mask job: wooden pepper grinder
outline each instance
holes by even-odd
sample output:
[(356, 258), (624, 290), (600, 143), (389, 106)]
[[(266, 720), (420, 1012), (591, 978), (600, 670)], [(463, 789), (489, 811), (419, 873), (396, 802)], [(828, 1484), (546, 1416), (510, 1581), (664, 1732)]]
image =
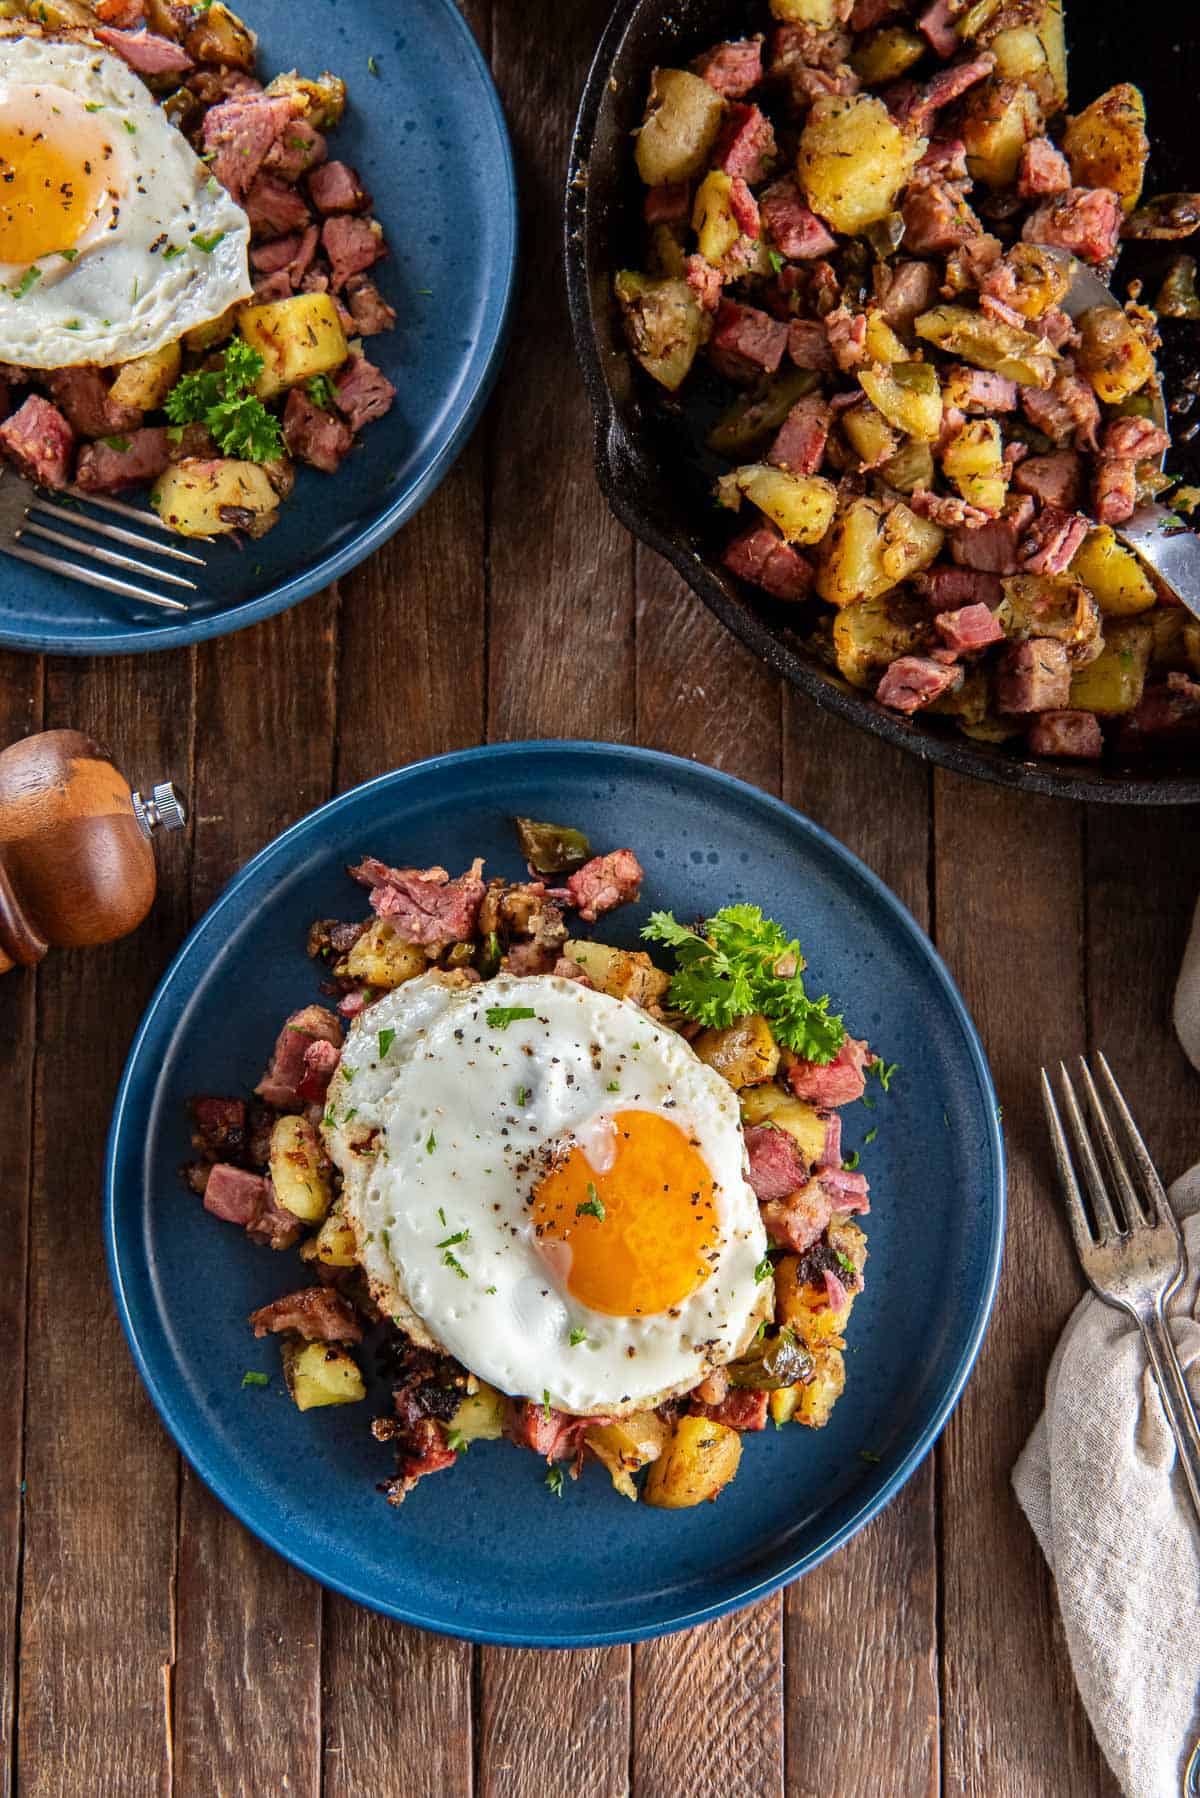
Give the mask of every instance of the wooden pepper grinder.
[(51, 945), (75, 947), (110, 942), (132, 931), (147, 914), (155, 896), (157, 880), (151, 837), (155, 828), (180, 829), (186, 823), (186, 809), (169, 782), (156, 785), (149, 800), (134, 792), (97, 743), (74, 730), (55, 730), (24, 738), (0, 753), (0, 972), (41, 961)]

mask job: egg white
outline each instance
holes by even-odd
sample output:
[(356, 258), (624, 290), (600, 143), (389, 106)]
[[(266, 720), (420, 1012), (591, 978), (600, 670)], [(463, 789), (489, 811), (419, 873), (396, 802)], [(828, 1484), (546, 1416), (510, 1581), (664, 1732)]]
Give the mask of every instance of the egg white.
[[(505, 977), (463, 989), (448, 987), (434, 974), (407, 983), (373, 1004), (354, 1022), (330, 1090), (324, 1140), (344, 1179), (344, 1205), (372, 1291), (380, 1305), (420, 1344), (443, 1349), (506, 1394), (538, 1398), (575, 1414), (621, 1414), (685, 1390), (744, 1350), (770, 1303), (770, 1284), (755, 1280), (767, 1238), (748, 1182), (736, 1095), (680, 1038), (636, 1006), (551, 977)], [(590, 1158), (608, 1118), (624, 1108), (660, 1113), (688, 1132), (712, 1175), (720, 1239), (709, 1278), (679, 1305), (655, 1316), (619, 1317), (590, 1310), (559, 1284), (536, 1246), (528, 1199), (539, 1174), (538, 1150), (573, 1138)], [(488, 1008), (529, 1006), (536, 1015), (496, 1028), (485, 1021)], [(445, 1241), (465, 1229), (469, 1237), (446, 1255)], [(586, 1340), (571, 1347), (571, 1331), (586, 1331)]]
[[(30, 266), (0, 265), (0, 360), (31, 368), (54, 368), (85, 363), (110, 365), (155, 351), (253, 293), (248, 260), (250, 225), (245, 213), (211, 174), (134, 73), (116, 56), (83, 41), (59, 41), (32, 35), (0, 35), (0, 90), (63, 89), (113, 128), (112, 186), (117, 200), (100, 224), (78, 243), (74, 261), (51, 253)], [(192, 240), (220, 240), (207, 252)]]

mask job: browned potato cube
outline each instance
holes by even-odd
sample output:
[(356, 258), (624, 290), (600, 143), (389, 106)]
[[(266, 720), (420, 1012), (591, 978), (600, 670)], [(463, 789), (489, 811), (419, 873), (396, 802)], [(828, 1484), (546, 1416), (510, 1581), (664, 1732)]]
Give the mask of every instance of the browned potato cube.
[(779, 1066), (780, 1052), (766, 1019), (754, 1013), (723, 1029), (708, 1029), (697, 1035), (692, 1046), (699, 1059), (715, 1069), (736, 1091), (771, 1079)]
[(741, 1454), (741, 1439), (736, 1430), (707, 1417), (684, 1416), (677, 1421), (666, 1449), (652, 1465), (643, 1490), (644, 1502), (660, 1508), (690, 1508), (706, 1500), (713, 1500), (735, 1476)]

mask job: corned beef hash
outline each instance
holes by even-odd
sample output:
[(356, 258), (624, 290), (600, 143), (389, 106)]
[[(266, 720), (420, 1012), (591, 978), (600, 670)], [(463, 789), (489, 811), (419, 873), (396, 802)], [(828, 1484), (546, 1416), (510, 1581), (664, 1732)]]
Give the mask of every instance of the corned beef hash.
[(296, 460), (333, 473), (363, 426), (390, 409), (395, 389), (363, 352), (362, 339), (390, 329), (396, 316), (368, 272), (387, 251), (367, 193), (353, 168), (330, 157), (327, 137), (344, 115), (347, 87), (337, 75), (278, 74), (265, 88), (257, 78), (255, 34), (219, 0), (93, 0), (0, 0), (0, 453), (40, 486), (100, 495), (152, 484), (151, 502), (165, 522), (183, 535), (264, 534), (293, 486)]
[[(1200, 195), (1140, 199), (1148, 151), (1142, 93), (1123, 82), (1068, 116), (1062, 0), (772, 0), (732, 11), (748, 34), (717, 43), (686, 67), (656, 69), (635, 155), (645, 190), (643, 267), (616, 275), (616, 294), (634, 357), (669, 395), (690, 384), (689, 429), (703, 434), (718, 503), (742, 516), (720, 555), (729, 572), (793, 609), (797, 629), (846, 682), (901, 714), (940, 715), (972, 739), (1083, 759), (1195, 740), (1200, 722), (1200, 628), (1113, 533), (1139, 502), (1171, 485), (1159, 468), (1168, 444), (1154, 370), (1156, 314), (1137, 303), (1064, 309), (1080, 263), (1108, 280), (1122, 239), (1183, 238), (1200, 225)], [(1191, 258), (1177, 258), (1155, 303), (1167, 315), (1200, 317)]]
[[(821, 1428), (844, 1387), (844, 1332), (863, 1279), (868, 1181), (842, 1147), (842, 1107), (863, 1097), (869, 1075), (886, 1088), (891, 1074), (804, 985), (800, 947), (753, 905), (735, 904), (692, 924), (653, 912), (641, 933), (674, 957), (674, 972), (576, 931), (639, 897), (643, 870), (628, 847), (597, 855), (579, 831), (518, 819), (529, 880), (484, 879), (480, 861), (455, 879), (444, 868), (396, 868), (369, 857), (348, 872), (370, 892), (370, 919), (313, 923), (307, 951), (326, 965), (333, 1008), (310, 1002), (287, 1019), (253, 1099), (206, 1097), (192, 1101), (197, 1159), (186, 1175), (208, 1210), (274, 1250), (298, 1249), (312, 1279), (250, 1315), (255, 1335), (280, 1334), (285, 1384), (301, 1411), (365, 1398), (356, 1348), (368, 1334), (393, 1398), (372, 1433), (396, 1446), (396, 1473), (381, 1488), (398, 1505), (423, 1476), (452, 1466), (474, 1441), (504, 1436), (548, 1462), (547, 1487), (561, 1496), (564, 1470), (599, 1460), (619, 1492), (656, 1505), (676, 1509), (716, 1497), (737, 1471), (743, 1433), (790, 1421)], [(244, 1385), (268, 1385), (271, 1375), (247, 1372)]]

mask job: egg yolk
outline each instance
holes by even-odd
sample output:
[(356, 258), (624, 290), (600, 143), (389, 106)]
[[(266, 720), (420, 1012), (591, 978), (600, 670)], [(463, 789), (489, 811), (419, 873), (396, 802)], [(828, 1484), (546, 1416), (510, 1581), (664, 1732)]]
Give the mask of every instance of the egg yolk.
[(597, 1172), (577, 1145), (538, 1183), (533, 1200), (533, 1217), (538, 1244), (574, 1298), (594, 1311), (617, 1316), (654, 1315), (680, 1303), (709, 1277), (719, 1237), (712, 1176), (695, 1143), (675, 1123), (655, 1113), (633, 1110), (615, 1113), (615, 1144), (610, 1166)]
[(0, 90), (0, 263), (26, 266), (44, 256), (71, 252), (107, 203), (114, 170), (113, 133), (102, 108), (93, 114), (64, 88), (25, 86)]

